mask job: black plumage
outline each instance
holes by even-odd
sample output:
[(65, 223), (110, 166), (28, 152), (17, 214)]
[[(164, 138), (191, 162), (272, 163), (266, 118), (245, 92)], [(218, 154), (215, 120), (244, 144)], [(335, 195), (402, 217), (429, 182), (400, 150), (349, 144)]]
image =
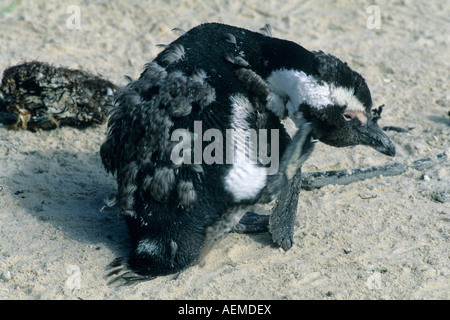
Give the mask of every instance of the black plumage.
[[(337, 58), (320, 52), (311, 52), (293, 42), (275, 38), (232, 26), (208, 22), (185, 33), (164, 49), (151, 63), (147, 64), (139, 79), (131, 82), (117, 93), (115, 108), (110, 118), (108, 135), (99, 152), (106, 169), (116, 175), (118, 186), (118, 202), (121, 214), (125, 216), (130, 232), (132, 249), (128, 263), (134, 273), (129, 279), (147, 279), (160, 275), (179, 271), (199, 261), (212, 245), (235, 226), (248, 209), (257, 202), (268, 202), (297, 177), (301, 166), (313, 150), (313, 137), (337, 147), (358, 144), (367, 144), (386, 154), (394, 155), (395, 150), (392, 143), (372, 120), (370, 92), (364, 79)], [(259, 158), (257, 164), (226, 163), (227, 146), (223, 146), (223, 163), (206, 164), (196, 153), (196, 144), (212, 128), (225, 135), (228, 129), (243, 130), (277, 130), (278, 137), (268, 134), (268, 153), (272, 152), (272, 145), (279, 151), (279, 171), (268, 175), (268, 165)], [(294, 214), (288, 213), (286, 217), (275, 216), (269, 228), (276, 242), (284, 247), (280, 238), (292, 237)], [(186, 130), (191, 162), (174, 163), (172, 151), (177, 143), (171, 137), (177, 129)], [(289, 114), (300, 130), (291, 139), (280, 120)], [(238, 149), (244, 137), (237, 135)], [(204, 140), (201, 151), (210, 144)], [(296, 201), (297, 187), (291, 196)], [(195, 125), (201, 122), (201, 132)], [(248, 148), (257, 148), (250, 142)]]

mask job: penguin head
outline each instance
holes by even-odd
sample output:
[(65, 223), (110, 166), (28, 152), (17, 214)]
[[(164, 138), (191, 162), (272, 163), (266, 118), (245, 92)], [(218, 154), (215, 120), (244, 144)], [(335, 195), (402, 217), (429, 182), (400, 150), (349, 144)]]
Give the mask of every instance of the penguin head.
[(311, 115), (319, 121), (318, 129), (315, 133), (315, 137), (321, 141), (331, 146), (342, 147), (356, 145), (367, 145), (386, 155), (395, 156), (396, 151), (395, 146), (391, 140), (382, 130), (373, 119), (371, 110), (372, 106), (372, 101), (370, 91), (364, 78), (358, 73), (352, 70), (348, 65), (332, 55), (328, 55), (321, 52), (317, 52), (315, 57), (319, 78), (319, 83), (323, 86), (328, 87), (330, 101), (326, 104), (317, 104), (309, 108)]
[[(348, 65), (332, 55), (321, 52), (314, 52), (313, 68), (306, 72), (300, 68), (281, 68), (271, 73), (267, 80), (271, 92), (280, 97), (279, 101), (287, 101), (285, 106), (291, 119), (299, 126), (306, 121), (318, 121), (313, 137), (331, 146), (342, 147), (356, 145), (367, 145), (386, 155), (394, 156), (396, 151), (393, 143), (372, 118), (372, 101), (369, 89), (363, 77), (358, 73), (352, 70)], [(269, 96), (268, 108), (276, 112), (280, 109), (279, 104), (271, 102), (276, 100)]]
[(348, 109), (346, 105), (333, 105), (325, 107), (323, 111), (314, 116), (318, 121), (317, 129), (313, 134), (315, 138), (326, 144), (337, 147), (343, 147), (355, 145), (367, 145), (386, 155), (395, 156), (396, 151), (395, 146), (389, 137), (387, 136), (373, 119), (370, 113), (357, 110)]

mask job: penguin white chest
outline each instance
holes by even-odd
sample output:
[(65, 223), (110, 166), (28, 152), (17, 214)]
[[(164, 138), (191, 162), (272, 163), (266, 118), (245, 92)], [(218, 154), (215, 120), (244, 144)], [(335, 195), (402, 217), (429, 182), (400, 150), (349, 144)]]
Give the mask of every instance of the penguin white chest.
[(257, 165), (256, 159), (252, 159), (252, 155), (257, 155), (256, 148), (257, 148), (256, 141), (249, 136), (250, 126), (246, 119), (253, 111), (253, 107), (249, 100), (242, 95), (234, 95), (230, 97), (231, 102), (232, 112), (231, 127), (233, 130), (233, 150), (227, 150), (227, 152), (233, 152), (233, 161), (232, 166), (224, 179), (225, 189), (231, 193), (234, 197), (235, 201), (248, 200), (255, 198), (261, 190), (265, 187), (267, 179), (267, 168)]

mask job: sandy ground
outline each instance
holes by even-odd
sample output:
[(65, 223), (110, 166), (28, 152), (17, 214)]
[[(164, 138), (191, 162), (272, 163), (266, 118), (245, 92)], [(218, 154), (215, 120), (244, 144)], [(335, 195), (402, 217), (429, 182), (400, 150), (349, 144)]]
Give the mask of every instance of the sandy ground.
[[(399, 176), (377, 178), (345, 186), (329, 186), (313, 191), (301, 191), (293, 249), (287, 252), (273, 246), (268, 234), (250, 235), (230, 234), (209, 253), (203, 266), (195, 266), (182, 273), (175, 282), (171, 275), (131, 286), (121, 287), (107, 284), (105, 266), (115, 258), (128, 253), (128, 237), (125, 224), (116, 209), (100, 212), (104, 199), (116, 190), (115, 180), (102, 169), (98, 151), (105, 135), (106, 126), (84, 129), (63, 128), (44, 132), (9, 131), (0, 126), (0, 299), (450, 299), (450, 243), (449, 239), (450, 203), (450, 166), (448, 161), (421, 172), (412, 169)], [(177, 1), (67, 1), (5, 0), (0, 3), (0, 70), (21, 62), (34, 59), (93, 72), (121, 85), (125, 84), (124, 74), (137, 78), (145, 62), (151, 61), (160, 50), (155, 44), (169, 43), (178, 36), (170, 29), (177, 27), (188, 29), (202, 22), (217, 21), (257, 30), (268, 22), (272, 25), (274, 36), (293, 40), (311, 50), (322, 50), (337, 56), (366, 77), (375, 105), (386, 104), (380, 124), (414, 128), (410, 133), (387, 132), (397, 146), (398, 153), (395, 158), (386, 157), (367, 147), (338, 149), (319, 144), (304, 168), (310, 170), (354, 168), (393, 162), (406, 163), (450, 151), (449, 85), (450, 65), (450, 1), (374, 1), (381, 13), (380, 29), (373, 29), (367, 2), (350, 0), (334, 1), (203, 1), (199, 0)], [(80, 29), (69, 29), (72, 11), (66, 12), (73, 3), (80, 8)]]

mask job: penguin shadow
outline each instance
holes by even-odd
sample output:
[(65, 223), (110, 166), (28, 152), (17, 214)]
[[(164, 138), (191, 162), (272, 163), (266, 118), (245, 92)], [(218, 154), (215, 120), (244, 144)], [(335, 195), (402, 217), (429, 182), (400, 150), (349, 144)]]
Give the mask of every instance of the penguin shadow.
[[(117, 186), (114, 176), (105, 172), (98, 152), (87, 153), (64, 150), (44, 151), (37, 149), (28, 152), (27, 159), (21, 162), (17, 172), (12, 172), (2, 185), (2, 192), (9, 192), (18, 206), (25, 210), (25, 212), (35, 218), (44, 229), (48, 227), (62, 232), (61, 246), (67, 240), (86, 245), (87, 250), (100, 250), (107, 248), (112, 251), (114, 257), (125, 257), (129, 255), (130, 249), (130, 238), (125, 220), (119, 214), (119, 210), (117, 205), (109, 207), (105, 204), (117, 193)], [(265, 247), (278, 248), (268, 230), (264, 231), (238, 233), (239, 237), (248, 237), (253, 241)], [(258, 206), (252, 209), (255, 213), (263, 215), (270, 214), (271, 208), (263, 210)], [(109, 267), (105, 264), (105, 271)]]
[(129, 249), (129, 236), (125, 220), (120, 216), (118, 208), (105, 206), (105, 200), (114, 195), (117, 190), (114, 177), (107, 174), (101, 163), (99, 153), (87, 153), (73, 152), (66, 149), (52, 152), (45, 152), (38, 150), (28, 152), (29, 159), (22, 162), (18, 170), (6, 179), (4, 185), (4, 191), (10, 192), (17, 204), (43, 225), (48, 225), (63, 232), (64, 238), (83, 243), (96, 250), (100, 250), (104, 247), (108, 247), (117, 256), (127, 256)]
[(450, 126), (450, 112), (449, 110), (448, 116), (443, 115), (443, 116), (434, 115), (430, 115), (428, 118), (432, 121), (439, 124), (445, 124), (449, 126)]
[(241, 236), (246, 236), (250, 238), (256, 243), (260, 244), (260, 245), (265, 247), (269, 247), (273, 249), (278, 249), (279, 247), (274, 242), (271, 235), (267, 230), (266, 232), (252, 233), (241, 234), (243, 235)]

